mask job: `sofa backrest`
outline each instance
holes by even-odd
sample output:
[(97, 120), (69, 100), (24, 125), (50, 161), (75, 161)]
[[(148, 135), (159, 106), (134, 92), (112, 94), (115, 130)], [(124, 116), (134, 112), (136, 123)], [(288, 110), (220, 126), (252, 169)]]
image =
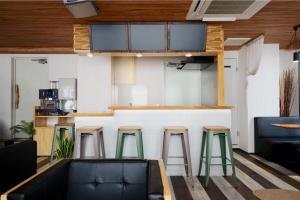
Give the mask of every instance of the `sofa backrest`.
[(119, 200), (123, 199), (138, 200), (146, 200), (147, 198), (148, 163), (148, 161), (140, 160), (75, 160), (70, 163), (68, 186), (68, 200), (81, 200), (87, 199), (91, 200), (102, 199), (110, 199)]
[(300, 137), (300, 129), (293, 129), (277, 127), (272, 125), (273, 124), (300, 124), (300, 117), (255, 117), (254, 120), (254, 126), (255, 138), (265, 138), (272, 137), (270, 138), (281, 137)]
[(37, 149), (36, 142), (31, 140), (26, 141), (15, 144), (9, 145), (0, 149), (0, 194), (11, 188), (19, 183), (24, 180), (36, 173), (37, 167)]

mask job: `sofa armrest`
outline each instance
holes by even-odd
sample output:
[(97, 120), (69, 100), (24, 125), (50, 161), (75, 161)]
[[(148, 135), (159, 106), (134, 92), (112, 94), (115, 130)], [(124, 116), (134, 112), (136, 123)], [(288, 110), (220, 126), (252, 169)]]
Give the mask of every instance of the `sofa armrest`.
[(61, 200), (66, 200), (66, 195), (68, 176), (69, 164), (71, 160), (57, 160), (59, 161), (54, 161), (49, 165), (43, 168), (36, 174), (32, 176), (13, 188), (2, 195), (1, 196), (1, 200), (23, 200), (27, 199), (36, 200), (41, 200), (39, 199), (48, 200), (52, 199)]
[(37, 169), (37, 145), (35, 141), (27, 140), (22, 142), (14, 144), (9, 145), (2, 148), (0, 148), (0, 158), (1, 162), (0, 167), (0, 195), (9, 189), (18, 184), (24, 180), (35, 174)]
[(166, 175), (165, 168), (162, 160), (158, 160), (160, 161), (150, 161), (149, 166), (149, 171), (148, 190), (148, 199), (151, 200), (171, 200), (171, 196), (169, 184), (168, 179)]

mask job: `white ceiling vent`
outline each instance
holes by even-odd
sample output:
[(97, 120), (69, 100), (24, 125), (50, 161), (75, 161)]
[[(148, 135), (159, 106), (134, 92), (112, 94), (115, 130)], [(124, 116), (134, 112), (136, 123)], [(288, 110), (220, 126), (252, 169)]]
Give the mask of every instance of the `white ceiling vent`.
[(224, 43), (225, 46), (241, 46), (246, 43), (250, 40), (252, 39), (250, 38), (227, 38)]
[(265, 6), (270, 0), (193, 0), (188, 13), (186, 17), (188, 21), (189, 20), (195, 20), (216, 21), (232, 21), (242, 19), (249, 19)]
[(88, 17), (95, 16), (99, 14), (99, 8), (97, 7), (97, 3), (96, 1), (86, 0), (64, 0), (64, 3), (67, 9), (72, 13), (75, 18), (83, 18)]

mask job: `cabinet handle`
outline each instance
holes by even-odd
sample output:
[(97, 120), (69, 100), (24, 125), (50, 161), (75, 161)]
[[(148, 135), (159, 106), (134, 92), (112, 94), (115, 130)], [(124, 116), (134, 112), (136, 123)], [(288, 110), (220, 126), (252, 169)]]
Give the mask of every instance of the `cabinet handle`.
[(16, 84), (15, 89), (15, 99), (16, 97), (15, 104), (15, 108), (18, 109), (19, 108), (20, 96), (19, 86), (20, 85)]

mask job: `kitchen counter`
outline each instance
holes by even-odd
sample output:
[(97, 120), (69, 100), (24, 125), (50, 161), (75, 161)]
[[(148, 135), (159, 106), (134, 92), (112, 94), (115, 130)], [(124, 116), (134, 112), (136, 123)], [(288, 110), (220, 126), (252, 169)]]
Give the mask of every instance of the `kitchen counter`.
[[(184, 126), (188, 128), (189, 134), (193, 173), (196, 176), (199, 163), (202, 132), (203, 126), (212, 126), (217, 125), (231, 128), (231, 112), (232, 106), (111, 106), (111, 111), (96, 113), (75, 113), (64, 116), (35, 116), (35, 122), (36, 134), (34, 137), (38, 144), (38, 155), (49, 155), (51, 147), (54, 127), (54, 124), (60, 122), (71, 123), (75, 123), (76, 128), (84, 126), (102, 126), (104, 134), (106, 154), (108, 158), (114, 158), (115, 154), (118, 128), (121, 126), (138, 126), (142, 127), (143, 135), (144, 154), (146, 159), (161, 159), (163, 140), (163, 132), (165, 126)], [(136, 152), (135, 137), (126, 138), (124, 153), (125, 156), (135, 156)], [(182, 155), (181, 143), (178, 137), (172, 137), (170, 148), (170, 155)], [(168, 175), (183, 175), (185, 174), (182, 166), (170, 166), (168, 169)], [(87, 156), (93, 155), (92, 139), (88, 137), (87, 142)], [(222, 170), (218, 167), (212, 167), (212, 175), (222, 175)], [(219, 155), (219, 145), (214, 145), (213, 152), (214, 155)], [(172, 158), (169, 163), (181, 163), (182, 159)], [(233, 136), (233, 144), (235, 141), (235, 136)], [(231, 173), (229, 167), (227, 172)], [(217, 137), (215, 143), (218, 144)]]
[[(76, 127), (89, 126), (102, 126), (104, 135), (106, 154), (107, 158), (114, 158), (115, 154), (118, 128), (121, 126), (137, 126), (142, 127), (144, 154), (146, 159), (161, 159), (163, 142), (164, 127), (169, 126), (184, 126), (188, 128), (193, 172), (195, 176), (198, 170), (200, 155), (200, 151), (203, 126), (225, 126), (231, 129), (231, 111), (232, 107), (226, 107), (222, 109), (219, 107), (211, 107), (204, 109), (201, 107), (160, 107), (162, 106), (146, 107), (129, 106), (127, 107), (111, 107), (114, 112), (114, 117), (75, 117), (74, 120)], [(136, 156), (136, 142), (134, 137), (127, 137), (125, 143), (124, 152), (124, 156), (129, 157)], [(182, 144), (178, 137), (174, 136), (171, 140), (170, 147), (170, 156), (182, 156)], [(168, 166), (168, 175), (185, 175), (183, 166)], [(213, 155), (220, 155), (218, 137), (214, 137)], [(87, 138), (87, 156), (93, 155), (92, 138)], [(218, 166), (212, 166), (212, 175), (222, 175), (222, 169)], [(168, 160), (171, 163), (182, 163), (182, 159), (174, 158)], [(236, 133), (233, 137), (233, 143), (236, 144)], [(231, 171), (228, 167), (228, 175)]]

